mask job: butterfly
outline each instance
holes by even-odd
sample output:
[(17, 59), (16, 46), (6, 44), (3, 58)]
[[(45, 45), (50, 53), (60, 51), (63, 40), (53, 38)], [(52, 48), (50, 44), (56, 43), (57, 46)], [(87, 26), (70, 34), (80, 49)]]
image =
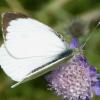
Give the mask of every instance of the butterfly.
[(64, 62), (72, 56), (73, 51), (74, 50), (70, 49), (69, 45), (65, 40), (65, 39), (62, 35), (58, 33), (48, 26), (43, 24), (40, 22), (25, 15), (21, 13), (18, 13), (9, 12), (2, 14), (2, 26), (3, 42), (1, 46), (0, 47), (0, 63), (1, 67), (8, 76), (13, 80), (17, 82), (17, 83), (12, 86), (12, 88), (20, 84), (25, 82), (36, 78), (48, 72), (53, 70), (57, 64)]

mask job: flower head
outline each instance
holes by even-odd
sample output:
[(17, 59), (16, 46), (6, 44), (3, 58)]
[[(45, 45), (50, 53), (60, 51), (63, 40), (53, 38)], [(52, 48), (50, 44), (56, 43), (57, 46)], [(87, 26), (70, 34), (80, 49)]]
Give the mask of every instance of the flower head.
[[(58, 66), (57, 69), (53, 70), (50, 75), (49, 74), (46, 78), (49, 83), (49, 87), (50, 86), (52, 90), (54, 90), (56, 94), (60, 96), (64, 99), (73, 100), (91, 100), (92, 96), (93, 98), (94, 92), (96, 95), (100, 95), (100, 81), (97, 79), (100, 78), (100, 74), (97, 74), (96, 72), (96, 68), (90, 65), (87, 60), (82, 53), (78, 52), (80, 53), (75, 54), (70, 60)], [(70, 47), (75, 48), (77, 47), (77, 43), (76, 39), (73, 39)]]
[(96, 69), (90, 65), (88, 63), (86, 59), (83, 55), (77, 55), (73, 57), (70, 61), (63, 64), (62, 64), (49, 75), (48, 75), (47, 79), (50, 84), (51, 88), (52, 89), (57, 93), (55, 94), (62, 96), (62, 98), (67, 98), (69, 100), (90, 100), (93, 96), (94, 92), (96, 95), (100, 95), (100, 80), (99, 82), (97, 78), (100, 76), (99, 74), (96, 74)]

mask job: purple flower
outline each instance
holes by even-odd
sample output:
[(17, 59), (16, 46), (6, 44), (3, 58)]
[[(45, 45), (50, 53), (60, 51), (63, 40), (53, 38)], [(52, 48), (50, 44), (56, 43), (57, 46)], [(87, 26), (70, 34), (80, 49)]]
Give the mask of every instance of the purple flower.
[(75, 36), (74, 39), (73, 37), (70, 45), (70, 48), (75, 49), (73, 48), (78, 48), (79, 44), (78, 45), (78, 40)]
[(70, 59), (70, 60), (60, 65), (59, 66), (58, 68), (51, 72), (51, 74), (49, 74), (46, 78), (49, 83), (49, 87), (50, 86), (52, 90), (54, 90), (56, 94), (60, 96), (64, 99), (73, 100), (91, 100), (93, 98), (94, 92), (96, 95), (100, 95), (100, 81), (97, 79), (100, 78), (100, 74), (97, 74), (96, 72), (96, 68), (90, 65), (85, 57), (80, 52), (76, 54)]

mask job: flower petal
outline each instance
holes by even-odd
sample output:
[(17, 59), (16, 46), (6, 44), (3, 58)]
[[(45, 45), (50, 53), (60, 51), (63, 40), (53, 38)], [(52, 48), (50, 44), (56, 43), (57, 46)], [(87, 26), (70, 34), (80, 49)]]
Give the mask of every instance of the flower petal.
[[(83, 64), (87, 64), (87, 60), (84, 56), (81, 56), (77, 57), (78, 59), (79, 62), (80, 60)], [(85, 65), (84, 67), (86, 67)]]
[(89, 97), (86, 96), (85, 100), (90, 100)]
[(96, 82), (96, 84), (95, 85), (100, 88), (100, 81)]
[(95, 86), (93, 87), (93, 91), (94, 90), (96, 95), (99, 96), (100, 96), (100, 81), (96, 82)]
[(75, 37), (73, 37), (71, 43), (70, 42), (70, 47), (71, 49), (78, 48), (79, 44), (78, 46), (78, 39)]
[(97, 76), (96, 72), (96, 68), (92, 66), (89, 68), (91, 78), (97, 78), (97, 77), (96, 74)]
[(91, 65), (90, 70), (91, 72), (96, 73), (96, 68), (92, 66)]
[(100, 74), (96, 74), (96, 77), (99, 78), (100, 78)]

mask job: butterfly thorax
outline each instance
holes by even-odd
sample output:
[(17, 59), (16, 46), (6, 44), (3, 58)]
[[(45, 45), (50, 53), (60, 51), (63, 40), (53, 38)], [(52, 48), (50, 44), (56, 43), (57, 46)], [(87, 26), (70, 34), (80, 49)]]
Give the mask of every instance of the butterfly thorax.
[(73, 50), (73, 55), (82, 55), (83, 54), (83, 50), (80, 48), (76, 48), (74, 49)]

